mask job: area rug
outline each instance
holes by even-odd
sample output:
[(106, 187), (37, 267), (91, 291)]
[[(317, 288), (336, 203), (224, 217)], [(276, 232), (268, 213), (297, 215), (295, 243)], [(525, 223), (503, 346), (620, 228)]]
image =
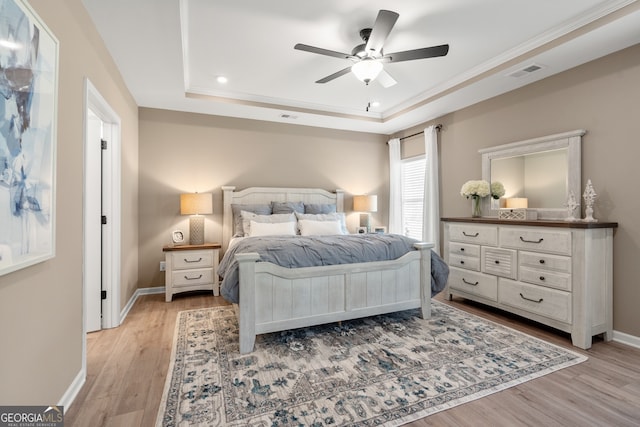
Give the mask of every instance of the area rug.
[(587, 357), (432, 300), (432, 318), (424, 321), (415, 310), (257, 336), (254, 353), (239, 355), (238, 325), (233, 308), (228, 306), (179, 312), (176, 326), (173, 353), (157, 421), (157, 426), (398, 426), (584, 361)]

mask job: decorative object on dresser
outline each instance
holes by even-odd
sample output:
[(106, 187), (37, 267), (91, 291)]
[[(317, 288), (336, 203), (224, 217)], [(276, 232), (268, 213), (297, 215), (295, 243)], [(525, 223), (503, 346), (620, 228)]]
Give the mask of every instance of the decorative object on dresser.
[(366, 318), (266, 334), (258, 337), (255, 351), (247, 356), (238, 352), (238, 325), (233, 309), (229, 306), (183, 311), (177, 317), (170, 363), (155, 426), (211, 426), (398, 426), (515, 386), (587, 360), (586, 356), (544, 341), (433, 300), (433, 314), (430, 320), (420, 319), (419, 310), (408, 310)]
[(608, 222), (596, 223), (552, 221), (502, 221), (498, 219), (444, 218), (444, 256), (450, 267), (450, 273), (446, 291), (450, 298), (456, 295), (505, 310), (570, 333), (574, 345), (584, 349), (591, 348), (592, 336), (603, 333), (606, 341), (612, 340), (613, 232), (618, 223)]
[(202, 215), (213, 213), (212, 204), (212, 193), (186, 193), (180, 195), (180, 210), (182, 215), (190, 215), (189, 221), (190, 227), (190, 245), (200, 245), (204, 243), (204, 218)]
[(217, 273), (219, 262), (219, 251), (222, 245), (218, 243), (206, 243), (199, 245), (166, 246), (162, 249), (165, 254), (166, 271), (165, 272), (165, 298), (167, 302), (171, 301), (173, 295), (182, 292), (200, 290), (211, 290), (215, 296), (219, 295), (219, 281)]
[(354, 211), (361, 212), (360, 217), (360, 227), (365, 227), (367, 232), (371, 232), (371, 212), (377, 212), (377, 195), (358, 195), (353, 198)]
[(491, 193), (491, 188), (489, 182), (484, 180), (471, 180), (464, 183), (460, 190), (460, 194), (468, 199), (471, 199), (472, 213), (472, 217), (482, 217), (481, 208), (481, 199), (490, 195)]
[(566, 207), (567, 207), (567, 216), (564, 221), (577, 221), (580, 219), (575, 217), (575, 209), (581, 205), (576, 201), (575, 193), (571, 190), (570, 190), (568, 195)]
[(505, 201), (505, 208), (501, 208), (498, 212), (498, 218), (505, 220), (537, 220), (537, 212), (533, 210), (528, 209), (528, 198), (507, 198)]
[(595, 202), (597, 195), (594, 189), (590, 179), (589, 179), (585, 188), (583, 195), (585, 202), (585, 217), (584, 222), (597, 222), (598, 220), (593, 217), (593, 206)]

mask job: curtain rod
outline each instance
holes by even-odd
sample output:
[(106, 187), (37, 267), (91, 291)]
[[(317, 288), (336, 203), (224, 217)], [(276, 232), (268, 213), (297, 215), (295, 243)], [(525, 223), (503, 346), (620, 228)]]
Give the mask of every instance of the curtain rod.
[[(411, 138), (422, 134), (425, 132), (423, 131), (421, 131), (410, 135), (399, 138), (401, 141), (405, 139)], [(441, 131), (443, 126), (442, 124), (439, 124), (435, 126), (435, 127), (437, 131)]]

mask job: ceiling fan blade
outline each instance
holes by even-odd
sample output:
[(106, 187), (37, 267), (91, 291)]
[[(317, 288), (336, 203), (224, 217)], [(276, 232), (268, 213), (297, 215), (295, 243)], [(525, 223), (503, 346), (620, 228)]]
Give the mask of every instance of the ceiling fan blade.
[(380, 10), (377, 17), (366, 45), (366, 53), (375, 52), (380, 53), (386, 40), (389, 35), (399, 16), (398, 13), (386, 10)]
[(346, 74), (348, 74), (351, 70), (351, 66), (348, 67), (321, 79), (316, 81), (316, 83), (326, 83)]
[(376, 79), (384, 88), (388, 88), (395, 85), (397, 82), (387, 71), (383, 69), (377, 77)]
[(424, 48), (393, 53), (387, 54), (382, 58), (384, 62), (398, 62), (442, 56), (446, 56), (449, 50), (449, 44), (442, 45)]
[(360, 59), (350, 54), (325, 49), (299, 43), (294, 46), (294, 49), (305, 51), (318, 54), (340, 58), (345, 59)]

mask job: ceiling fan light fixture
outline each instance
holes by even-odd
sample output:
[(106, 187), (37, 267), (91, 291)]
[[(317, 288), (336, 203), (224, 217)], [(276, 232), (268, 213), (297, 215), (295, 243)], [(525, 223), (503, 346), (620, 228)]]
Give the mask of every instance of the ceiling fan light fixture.
[(375, 80), (383, 69), (383, 64), (379, 61), (372, 59), (364, 59), (356, 63), (351, 67), (351, 70), (356, 77), (367, 84), (371, 81)]

